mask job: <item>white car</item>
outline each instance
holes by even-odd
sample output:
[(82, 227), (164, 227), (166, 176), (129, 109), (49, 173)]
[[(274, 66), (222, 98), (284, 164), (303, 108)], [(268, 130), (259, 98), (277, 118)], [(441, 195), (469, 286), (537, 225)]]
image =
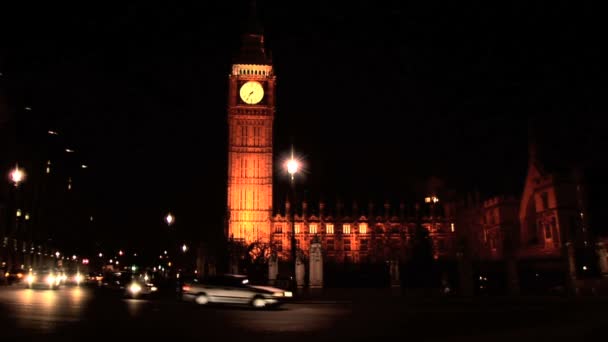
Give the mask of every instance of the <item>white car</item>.
[(184, 283), (182, 287), (182, 299), (186, 301), (193, 301), (198, 304), (205, 305), (214, 303), (231, 304), (240, 304), (249, 305), (255, 308), (275, 307), (282, 304), (293, 296), (292, 292), (283, 289), (267, 286), (250, 285), (246, 276), (242, 275), (224, 275), (201, 281)]

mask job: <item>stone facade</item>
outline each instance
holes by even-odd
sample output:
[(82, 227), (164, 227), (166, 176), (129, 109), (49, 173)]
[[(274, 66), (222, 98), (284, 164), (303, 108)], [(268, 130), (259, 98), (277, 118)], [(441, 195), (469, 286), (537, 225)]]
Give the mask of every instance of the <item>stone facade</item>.
[(432, 241), (434, 259), (455, 258), (455, 237), (456, 228), (453, 217), (442, 215), (427, 216), (415, 215), (415, 208), (411, 210), (412, 216), (406, 215), (405, 205), (401, 202), (398, 213), (391, 212), (389, 202), (384, 204), (384, 213), (374, 213), (374, 207), (371, 203), (365, 212), (361, 213), (356, 204), (351, 207), (348, 214), (344, 213), (344, 207), (338, 202), (336, 212), (326, 212), (324, 202), (318, 203), (318, 213), (308, 213), (308, 202), (303, 202), (299, 213), (292, 219), (290, 203), (286, 202), (286, 214), (275, 214), (272, 223), (271, 241), (282, 258), (288, 259), (291, 246), (290, 237), (293, 230), (295, 230), (297, 248), (307, 254), (314, 239), (318, 240), (322, 247), (326, 261), (341, 263), (381, 262), (388, 260), (398, 260), (404, 262), (410, 257), (416, 226), (420, 225), (427, 230)]

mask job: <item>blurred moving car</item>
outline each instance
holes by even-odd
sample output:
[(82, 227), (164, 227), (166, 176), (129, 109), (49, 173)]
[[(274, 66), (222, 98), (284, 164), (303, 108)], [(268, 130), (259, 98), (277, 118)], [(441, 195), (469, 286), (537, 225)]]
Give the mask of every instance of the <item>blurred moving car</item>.
[(33, 270), (25, 276), (26, 287), (30, 288), (58, 289), (61, 284), (61, 277), (60, 272), (54, 269), (48, 269)]
[(85, 278), (83, 274), (82, 274), (78, 271), (74, 272), (69, 272), (65, 274), (65, 278), (62, 282), (66, 285), (76, 286), (79, 286), (85, 282)]
[(6, 283), (9, 285), (21, 283), (24, 279), (28, 273), (27, 271), (21, 268), (14, 268), (9, 271), (6, 271), (4, 275), (5, 275)]
[(103, 278), (103, 274), (98, 272), (90, 272), (86, 275), (85, 279), (85, 283), (88, 285), (101, 286)]
[(122, 293), (123, 296), (134, 298), (150, 295), (158, 291), (158, 287), (154, 283), (152, 279), (146, 274), (135, 274), (129, 271), (124, 271), (122, 272), (117, 272), (109, 274), (103, 277), (101, 285), (104, 288)]
[(182, 287), (182, 299), (186, 301), (193, 301), (198, 304), (203, 305), (214, 303), (242, 304), (251, 306), (255, 308), (276, 307), (280, 305), (293, 296), (293, 292), (274, 287), (254, 285), (250, 284), (248, 278), (243, 275), (232, 275), (228, 274), (204, 280), (199, 280), (199, 283), (191, 282), (185, 283)]

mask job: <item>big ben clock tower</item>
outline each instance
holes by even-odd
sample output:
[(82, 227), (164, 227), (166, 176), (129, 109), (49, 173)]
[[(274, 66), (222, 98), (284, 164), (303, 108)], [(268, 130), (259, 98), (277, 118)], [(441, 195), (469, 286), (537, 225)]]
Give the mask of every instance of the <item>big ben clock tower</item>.
[(252, 6), (252, 13), (246, 33), (242, 37), (241, 49), (234, 60), (229, 78), (228, 111), (228, 173), (227, 192), (228, 236), (248, 244), (255, 241), (268, 241), (270, 236), (272, 209), (272, 196), (273, 122), (275, 110), (275, 77), (271, 58), (265, 49), (263, 32), (256, 19), (255, 6)]

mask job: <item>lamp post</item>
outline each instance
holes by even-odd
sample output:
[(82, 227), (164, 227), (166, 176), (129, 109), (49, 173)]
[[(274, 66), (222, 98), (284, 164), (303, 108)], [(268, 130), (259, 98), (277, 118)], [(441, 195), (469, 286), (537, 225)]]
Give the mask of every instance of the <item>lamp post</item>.
[(290, 185), (292, 198), (291, 213), (291, 234), (290, 245), (291, 257), (293, 264), (294, 278), (295, 280), (297, 262), (296, 245), (295, 218), (295, 174), (299, 171), (300, 165), (298, 161), (294, 157), (292, 149), (291, 157), (286, 161), (285, 165), (288, 172), (290, 176)]
[[(169, 249), (174, 257), (176, 262), (179, 260), (179, 253), (172, 253), (178, 250), (178, 248), (174, 248), (177, 243), (176, 232), (169, 231), (169, 241), (170, 247)], [(165, 217), (166, 224), (169, 228), (175, 224), (175, 216), (169, 211)], [(169, 275), (171, 270), (169, 269), (172, 265), (171, 261), (167, 261), (167, 268), (166, 273)], [(167, 260), (169, 260), (169, 256), (167, 256), (167, 252), (165, 249), (164, 253)]]
[(12, 195), (10, 201), (11, 208), (8, 210), (7, 221), (8, 234), (9, 240), (7, 244), (8, 262), (7, 269), (12, 269), (12, 263), (17, 258), (17, 253), (13, 255), (13, 251), (17, 248), (17, 239), (19, 227), (19, 222), (22, 215), (22, 211), (19, 207), (19, 187), (26, 177), (25, 171), (17, 165), (10, 171), (9, 176), (10, 181), (12, 182), (14, 187), (10, 192)]

